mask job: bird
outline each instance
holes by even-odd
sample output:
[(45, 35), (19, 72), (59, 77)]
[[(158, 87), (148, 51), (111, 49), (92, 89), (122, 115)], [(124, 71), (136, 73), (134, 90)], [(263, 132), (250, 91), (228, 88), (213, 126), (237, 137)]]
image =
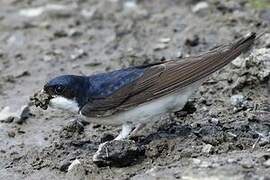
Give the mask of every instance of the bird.
[(122, 126), (121, 132), (114, 140), (122, 140), (137, 132), (141, 129), (148, 123), (154, 121), (163, 115), (181, 110), (184, 106), (190, 97), (202, 84), (213, 73), (227, 65), (241, 54), (246, 52), (253, 46), (257, 34), (253, 32), (246, 36), (227, 44), (222, 44), (204, 53), (197, 55), (186, 57), (179, 60), (170, 60), (130, 67), (88, 76), (70, 75), (62, 75), (54, 78), (46, 83), (43, 88), (43, 91), (50, 96), (49, 105), (51, 107), (78, 113), (87, 119), (87, 121), (100, 124), (116, 126)]

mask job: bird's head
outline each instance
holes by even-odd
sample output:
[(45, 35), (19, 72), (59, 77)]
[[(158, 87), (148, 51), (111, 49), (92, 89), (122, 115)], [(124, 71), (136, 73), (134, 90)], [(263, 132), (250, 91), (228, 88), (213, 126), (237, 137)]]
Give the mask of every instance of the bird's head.
[(64, 76), (59, 76), (51, 80), (46, 84), (45, 85), (43, 89), (51, 98), (49, 104), (50, 106), (54, 108), (58, 108), (75, 112), (78, 112), (80, 108), (80, 100), (85, 90), (84, 87), (85, 81), (85, 77), (81, 76), (69, 75), (62, 75)]

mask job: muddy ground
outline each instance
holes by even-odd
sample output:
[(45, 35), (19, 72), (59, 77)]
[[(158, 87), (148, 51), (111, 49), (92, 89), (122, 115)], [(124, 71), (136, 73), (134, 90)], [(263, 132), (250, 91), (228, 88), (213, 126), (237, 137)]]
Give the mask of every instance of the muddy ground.
[[(30, 116), (23, 120), (15, 118), (2, 119), (0, 123), (0, 179), (137, 179), (270, 179), (270, 124), (269, 113), (270, 109), (269, 96), (269, 59), (270, 37), (269, 33), (256, 42), (253, 52), (255, 56), (248, 61), (244, 56), (239, 61), (246, 61), (245, 65), (236, 62), (219, 71), (200, 87), (191, 99), (185, 109), (151, 125), (142, 131), (136, 142), (143, 148), (143, 152), (135, 158), (130, 165), (123, 167), (97, 167), (91, 160), (101, 141), (116, 135), (120, 129), (96, 124), (87, 124), (80, 126), (73, 121), (77, 116), (62, 111), (50, 109), (46, 111), (32, 107)], [(261, 0), (216, 1), (212, 0), (203, 1), (191, 0), (140, 0), (136, 1), (112, 0), (71, 1), (41, 0), (5, 0), (0, 2), (0, 109), (10, 107), (10, 112), (15, 112), (28, 103), (33, 93), (42, 88), (45, 82), (55, 76), (63, 74), (76, 74), (87, 75), (124, 67), (168, 59), (176, 59), (208, 50), (216, 45), (233, 40), (251, 31), (260, 32), (270, 28), (270, 2)], [(76, 158), (82, 163), (77, 173), (66, 172), (69, 166)], [(264, 56), (263, 62), (255, 61), (258, 54)]]

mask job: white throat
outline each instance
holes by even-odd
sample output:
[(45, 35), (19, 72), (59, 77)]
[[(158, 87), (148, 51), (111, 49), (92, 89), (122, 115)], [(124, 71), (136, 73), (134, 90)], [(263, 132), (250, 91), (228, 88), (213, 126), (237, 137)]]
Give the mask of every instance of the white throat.
[(68, 99), (64, 97), (60, 96), (57, 96), (50, 100), (50, 103), (49, 103), (52, 108), (56, 108), (64, 110), (68, 110), (69, 111), (78, 113), (79, 109), (78, 103), (74, 100)]

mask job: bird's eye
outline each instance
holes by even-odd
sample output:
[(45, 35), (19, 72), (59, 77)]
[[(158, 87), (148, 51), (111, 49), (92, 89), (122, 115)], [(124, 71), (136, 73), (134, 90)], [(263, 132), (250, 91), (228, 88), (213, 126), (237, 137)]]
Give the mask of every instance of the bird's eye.
[(62, 94), (64, 90), (64, 86), (60, 85), (59, 85), (55, 87), (55, 93), (60, 94), (61, 92)]

